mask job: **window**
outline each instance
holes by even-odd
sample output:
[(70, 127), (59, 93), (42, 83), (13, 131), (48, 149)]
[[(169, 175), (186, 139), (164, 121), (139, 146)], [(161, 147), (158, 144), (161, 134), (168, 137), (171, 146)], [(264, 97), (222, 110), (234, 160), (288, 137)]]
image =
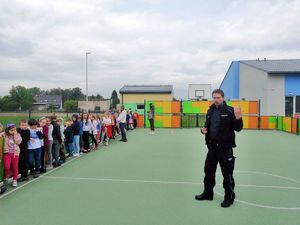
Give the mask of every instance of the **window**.
[(300, 113), (300, 96), (296, 96), (296, 113)]
[(144, 110), (145, 106), (144, 108), (144, 104), (137, 104), (137, 110)]
[(292, 116), (293, 114), (293, 97), (286, 97), (285, 100), (285, 116)]

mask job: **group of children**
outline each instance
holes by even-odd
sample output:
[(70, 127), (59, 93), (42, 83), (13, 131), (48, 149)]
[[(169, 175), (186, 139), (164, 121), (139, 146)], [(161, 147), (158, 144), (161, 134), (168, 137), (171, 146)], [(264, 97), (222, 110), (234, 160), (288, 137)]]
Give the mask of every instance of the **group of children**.
[[(64, 122), (62, 118), (58, 118), (54, 115), (40, 118), (39, 120), (31, 119), (29, 121), (23, 120), (19, 121), (19, 127), (12, 123), (6, 124), (5, 130), (0, 123), (0, 147), (3, 152), (4, 170), (4, 184), (0, 189), (0, 193), (5, 191), (8, 182), (8, 178), (12, 175), (13, 181), (12, 186), (17, 188), (18, 182), (18, 175), (21, 175), (20, 181), (28, 181), (29, 172), (35, 178), (39, 177), (40, 173), (44, 173), (48, 170), (59, 166), (66, 161), (67, 157), (76, 157), (83, 153), (87, 153), (93, 150), (97, 150), (100, 145), (108, 146), (111, 139), (115, 139), (122, 131), (119, 126), (120, 120), (117, 112), (109, 111), (104, 114), (102, 119), (100, 116), (86, 113), (72, 115), (71, 119), (68, 119)], [(128, 111), (126, 120), (127, 126), (127, 130), (136, 128), (137, 115)]]

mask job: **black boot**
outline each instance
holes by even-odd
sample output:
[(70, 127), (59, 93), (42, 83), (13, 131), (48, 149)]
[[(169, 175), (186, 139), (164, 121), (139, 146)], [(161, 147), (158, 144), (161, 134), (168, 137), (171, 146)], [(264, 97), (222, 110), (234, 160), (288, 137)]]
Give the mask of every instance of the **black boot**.
[(221, 207), (226, 208), (231, 206), (233, 202), (230, 200), (226, 199), (225, 198), (221, 204)]
[(195, 200), (203, 201), (204, 200), (209, 200), (209, 201), (213, 200), (213, 194), (208, 194), (204, 192), (202, 194), (198, 195), (195, 196)]
[(229, 197), (225, 196), (224, 200), (221, 204), (221, 207), (225, 208), (229, 207), (233, 204), (235, 197), (235, 193), (233, 192), (231, 196), (232, 197)]

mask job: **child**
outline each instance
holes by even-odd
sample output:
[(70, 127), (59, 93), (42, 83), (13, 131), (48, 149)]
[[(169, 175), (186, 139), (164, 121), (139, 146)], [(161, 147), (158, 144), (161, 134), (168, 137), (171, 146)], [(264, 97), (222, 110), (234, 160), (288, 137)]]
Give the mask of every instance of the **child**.
[(132, 130), (133, 130), (133, 122), (132, 113), (130, 110), (129, 115), (129, 129)]
[(107, 111), (104, 115), (102, 122), (102, 139), (101, 137), (102, 144), (105, 140), (105, 145), (108, 146), (109, 140), (112, 136), (111, 124), (112, 124), (110, 116), (108, 112)]
[(96, 115), (97, 126), (96, 127), (97, 132), (96, 139), (97, 143), (101, 142), (100, 141), (101, 130), (102, 126), (100, 117), (98, 116), (100, 115)]
[(110, 112), (109, 116), (110, 114), (111, 124), (111, 139), (115, 139), (116, 133), (116, 120), (114, 112)]
[(43, 138), (42, 132), (38, 130), (38, 122), (34, 119), (30, 119), (28, 122), (28, 124), (30, 128), (30, 139), (28, 142), (28, 152), (29, 158), (28, 156), (29, 161), (29, 165), (32, 166), (34, 163), (35, 169), (33, 176), (35, 178), (39, 177), (40, 172), (41, 158), (41, 148), (42, 144), (41, 142)]
[(132, 116), (133, 120), (133, 125), (135, 130), (137, 127), (137, 125), (139, 117), (137, 110), (136, 109)]
[(13, 187), (17, 187), (18, 170), (18, 165), (20, 150), (19, 145), (21, 144), (22, 140), (22, 139), (19, 133), (17, 132), (15, 124), (9, 123), (11, 124), (8, 124), (5, 130), (4, 139), (5, 139), (4, 148), (4, 182), (5, 186), (7, 185), (9, 176), (10, 176), (10, 170), (13, 169), (13, 181), (12, 185)]
[(114, 134), (115, 137), (119, 135), (120, 135), (121, 131), (120, 130), (120, 125), (118, 119), (119, 115), (118, 112), (114, 112), (113, 117), (114, 115), (115, 125), (115, 136)]
[[(4, 147), (4, 139), (3, 135), (4, 137), (3, 130), (3, 126), (0, 122), (0, 163), (2, 160), (2, 155)], [(6, 193), (5, 192), (6, 190), (6, 186), (4, 185), (3, 184), (0, 188), (0, 194)]]
[(154, 125), (155, 111), (154, 107), (151, 102), (149, 106), (150, 107), (150, 111), (148, 111), (148, 118), (150, 125), (150, 134), (153, 135), (154, 135), (155, 129)]
[(65, 145), (68, 150), (69, 154), (69, 157), (72, 157), (74, 154), (74, 147), (73, 142), (74, 136), (72, 124), (72, 121), (68, 120), (67, 122), (66, 120), (66, 128), (64, 132), (65, 138), (65, 143), (66, 143)]
[(78, 120), (80, 127), (80, 133), (79, 131), (80, 137), (80, 142), (79, 140), (80, 146), (80, 154), (82, 154), (84, 148), (82, 147), (84, 147), (83, 144), (83, 118), (82, 114), (79, 114), (78, 119)]
[(52, 146), (53, 148), (53, 135), (52, 137), (53, 131), (53, 125), (51, 123), (51, 117), (47, 116), (49, 117), (46, 117), (46, 125), (48, 128), (48, 145), (44, 147), (46, 147), (46, 151), (47, 159), (48, 159), (46, 163), (46, 168), (48, 169), (52, 169), (53, 167), (52, 162), (53, 164)]
[(66, 148), (64, 144), (65, 142), (65, 138), (64, 134), (65, 128), (63, 124), (63, 120), (62, 118), (58, 118), (57, 120), (57, 124), (60, 128), (61, 138), (62, 142), (60, 143), (59, 154), (60, 159), (60, 163), (65, 163), (66, 159), (66, 152), (65, 148)]
[(97, 139), (98, 133), (97, 127), (98, 123), (96, 119), (96, 116), (94, 115), (91, 116), (92, 128), (92, 133), (94, 137), (94, 140), (95, 138), (97, 145), (98, 143)]
[(90, 147), (89, 140), (90, 134), (93, 138), (92, 131), (92, 125), (93, 127), (91, 120), (90, 121), (88, 113), (83, 113), (82, 116), (82, 120), (83, 128), (82, 126), (83, 133), (82, 137), (83, 141), (83, 153), (87, 153), (90, 152)]
[(73, 138), (73, 142), (74, 154), (72, 154), (76, 157), (79, 156), (80, 150), (80, 129), (81, 125), (79, 121), (77, 120), (79, 120), (77, 115), (75, 114), (73, 115), (72, 116), (72, 120), (73, 124), (72, 122)]
[(28, 128), (27, 121), (25, 120), (21, 120), (19, 123), (19, 127), (17, 130), (20, 135), (21, 135), (22, 141), (20, 145), (19, 146), (20, 148), (19, 163), (18, 165), (21, 176), (21, 181), (27, 181), (28, 179), (28, 149), (27, 144), (30, 139), (30, 132)]
[(56, 167), (61, 166), (60, 160), (59, 159), (61, 147), (62, 141), (61, 129), (60, 125), (58, 125), (57, 121), (57, 117), (56, 116), (52, 116), (51, 119), (52, 122), (51, 123), (53, 126), (53, 130), (52, 135), (53, 141), (52, 154), (54, 159), (53, 166)]
[(39, 119), (39, 126), (40, 130), (43, 135), (43, 137), (41, 149), (41, 165), (40, 172), (42, 173), (46, 173), (47, 170), (46, 169), (45, 159), (46, 151), (48, 147), (49, 143), (49, 139), (48, 141), (49, 133), (48, 135), (49, 130), (48, 126), (46, 124), (46, 119), (47, 118), (43, 117)]

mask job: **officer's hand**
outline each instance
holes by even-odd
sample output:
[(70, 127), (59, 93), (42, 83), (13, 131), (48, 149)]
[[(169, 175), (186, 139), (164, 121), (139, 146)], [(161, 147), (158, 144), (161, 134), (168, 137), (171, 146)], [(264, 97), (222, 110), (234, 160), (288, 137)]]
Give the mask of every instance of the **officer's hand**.
[(201, 128), (201, 132), (204, 134), (205, 134), (209, 131), (206, 130), (208, 129), (204, 127), (205, 128)]
[(234, 109), (234, 113), (237, 120), (238, 120), (242, 118), (242, 112), (240, 107), (235, 107)]

